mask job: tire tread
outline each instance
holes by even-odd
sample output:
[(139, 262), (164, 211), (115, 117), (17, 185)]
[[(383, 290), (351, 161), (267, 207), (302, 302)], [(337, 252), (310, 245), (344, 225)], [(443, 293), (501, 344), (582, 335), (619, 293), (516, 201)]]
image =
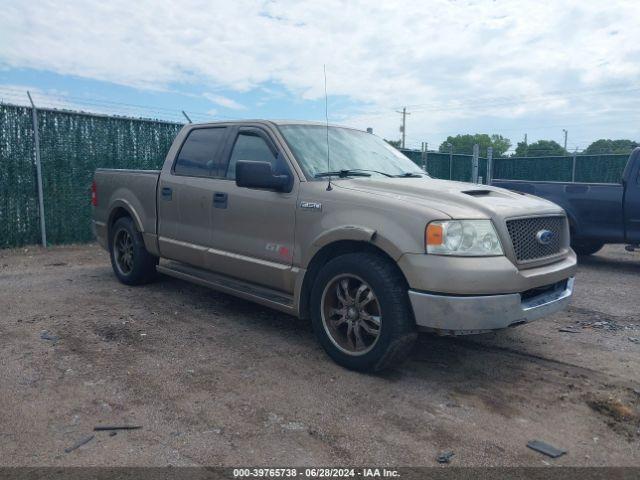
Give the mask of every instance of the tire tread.
[[(405, 279), (395, 264), (380, 255), (369, 253), (349, 253), (337, 257), (328, 262), (321, 270), (313, 287), (312, 300), (312, 320), (317, 337), (327, 352), (337, 363), (353, 370), (378, 372), (398, 367), (408, 358), (417, 337), (415, 321), (408, 297), (408, 287)], [(381, 307), (384, 311), (383, 315), (383, 328), (391, 329), (387, 346), (378, 357), (364, 360), (360, 357), (349, 356), (336, 349), (326, 335), (322, 322), (320, 310), (321, 293), (329, 277), (340, 272), (345, 273), (345, 267), (349, 269), (349, 265), (367, 272), (367, 283), (371, 278), (384, 287), (382, 292), (376, 291), (379, 301), (385, 300)], [(380, 337), (379, 342), (384, 340)], [(366, 357), (369, 353), (362, 356)]]

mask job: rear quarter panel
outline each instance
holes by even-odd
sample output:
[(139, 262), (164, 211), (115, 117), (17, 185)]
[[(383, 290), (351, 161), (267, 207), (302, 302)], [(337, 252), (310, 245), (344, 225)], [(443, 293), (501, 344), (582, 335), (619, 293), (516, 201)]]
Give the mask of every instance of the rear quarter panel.
[(148, 170), (128, 170), (98, 169), (95, 175), (98, 205), (94, 209), (94, 220), (98, 226), (102, 224), (107, 227), (118, 208), (123, 208), (130, 214), (134, 221), (137, 229), (145, 235), (145, 242), (147, 237), (156, 235), (156, 189), (160, 171)]

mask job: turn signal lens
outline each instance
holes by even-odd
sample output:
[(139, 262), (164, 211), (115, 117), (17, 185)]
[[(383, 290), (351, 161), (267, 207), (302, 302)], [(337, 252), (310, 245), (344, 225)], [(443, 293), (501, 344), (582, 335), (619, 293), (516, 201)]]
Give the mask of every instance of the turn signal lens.
[(426, 243), (427, 247), (429, 245), (435, 246), (436, 245), (441, 245), (443, 242), (443, 229), (442, 225), (438, 224), (434, 224), (432, 223), (427, 226), (425, 234)]

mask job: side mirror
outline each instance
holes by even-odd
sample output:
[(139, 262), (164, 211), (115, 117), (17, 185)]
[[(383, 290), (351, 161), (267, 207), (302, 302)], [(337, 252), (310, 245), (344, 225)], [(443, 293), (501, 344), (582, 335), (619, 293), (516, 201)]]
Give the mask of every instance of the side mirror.
[(283, 192), (291, 192), (292, 184), (290, 175), (274, 175), (272, 169), (271, 163), (259, 161), (238, 161), (236, 164), (236, 185), (239, 187), (268, 189)]

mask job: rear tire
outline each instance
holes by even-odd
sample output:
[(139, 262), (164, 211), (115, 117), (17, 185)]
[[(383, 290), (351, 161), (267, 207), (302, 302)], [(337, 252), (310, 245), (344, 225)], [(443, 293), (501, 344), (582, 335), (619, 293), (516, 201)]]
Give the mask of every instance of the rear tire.
[(571, 246), (578, 256), (586, 256), (591, 255), (596, 253), (603, 248), (604, 244), (602, 243), (586, 241), (577, 242)]
[(156, 269), (158, 258), (150, 254), (146, 249), (142, 235), (136, 228), (130, 217), (120, 217), (113, 225), (109, 232), (109, 248), (112, 266), (114, 272), (119, 281), (127, 285), (139, 285), (148, 283), (154, 280), (157, 274)]
[(380, 256), (368, 253), (344, 254), (328, 262), (320, 271), (314, 283), (311, 295), (312, 325), (320, 344), (335, 362), (347, 368), (360, 371), (379, 371), (399, 366), (409, 355), (417, 337), (416, 326), (408, 296), (408, 288), (405, 280), (394, 264)]

